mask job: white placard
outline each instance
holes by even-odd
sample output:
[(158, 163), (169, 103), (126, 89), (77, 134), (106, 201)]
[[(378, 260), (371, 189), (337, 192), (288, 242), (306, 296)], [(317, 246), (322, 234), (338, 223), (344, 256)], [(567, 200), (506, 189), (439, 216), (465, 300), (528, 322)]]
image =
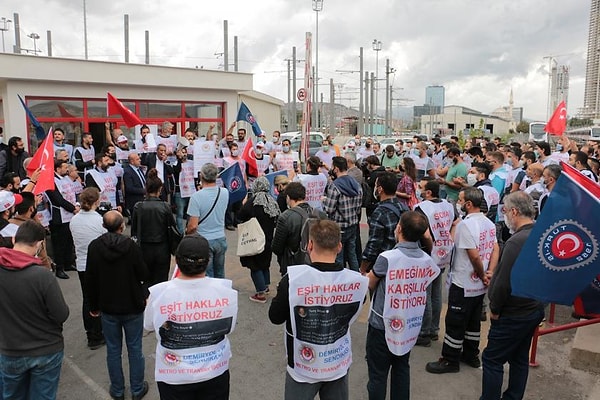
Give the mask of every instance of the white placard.
[(198, 172), (199, 173), (202, 166), (207, 163), (215, 163), (215, 144), (213, 141), (195, 142), (194, 149), (194, 158), (193, 160), (194, 176), (198, 176)]

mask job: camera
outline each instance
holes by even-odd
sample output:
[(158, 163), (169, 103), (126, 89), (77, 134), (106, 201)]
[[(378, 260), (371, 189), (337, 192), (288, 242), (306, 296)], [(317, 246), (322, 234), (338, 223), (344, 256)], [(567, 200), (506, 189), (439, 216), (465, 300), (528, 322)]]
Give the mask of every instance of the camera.
[(96, 211), (101, 215), (103, 215), (107, 212), (111, 210), (112, 210), (112, 206), (110, 202), (101, 202)]

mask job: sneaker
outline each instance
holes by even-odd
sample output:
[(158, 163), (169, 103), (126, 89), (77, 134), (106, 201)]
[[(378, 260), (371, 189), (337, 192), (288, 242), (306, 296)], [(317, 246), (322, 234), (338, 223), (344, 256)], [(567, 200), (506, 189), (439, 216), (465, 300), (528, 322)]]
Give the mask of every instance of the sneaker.
[(439, 335), (437, 334), (430, 334), (430, 336), (429, 336), (432, 342), (433, 341), (438, 341), (439, 339)]
[(431, 338), (427, 336), (423, 336), (419, 335), (416, 341), (415, 345), (418, 346), (427, 347), (431, 347)]
[(259, 303), (264, 304), (267, 302), (267, 299), (265, 295), (256, 294), (254, 295), (249, 297), (249, 298), (251, 301)]
[(149, 385), (147, 381), (144, 381), (143, 383), (143, 387), (140, 393), (136, 395), (132, 393), (132, 400), (139, 400), (143, 398), (148, 392), (149, 388)]
[(458, 364), (455, 365), (450, 363), (449, 361), (443, 358), (438, 359), (440, 360), (434, 362), (430, 362), (426, 364), (426, 371), (431, 373), (438, 374), (451, 373), (455, 373), (459, 372), (460, 368)]
[(270, 293), (270, 288), (267, 286), (265, 290), (265, 293), (268, 293), (266, 294)]
[(461, 356), (460, 361), (472, 367), (473, 368), (480, 368), (481, 366), (481, 362), (478, 356), (471, 359), (466, 359), (465, 357)]
[(56, 277), (60, 279), (68, 279), (70, 278), (65, 272), (61, 270), (56, 272)]
[(104, 339), (99, 339), (101, 340), (89, 340), (87, 345), (90, 350), (96, 350), (100, 348), (106, 344), (106, 343)]

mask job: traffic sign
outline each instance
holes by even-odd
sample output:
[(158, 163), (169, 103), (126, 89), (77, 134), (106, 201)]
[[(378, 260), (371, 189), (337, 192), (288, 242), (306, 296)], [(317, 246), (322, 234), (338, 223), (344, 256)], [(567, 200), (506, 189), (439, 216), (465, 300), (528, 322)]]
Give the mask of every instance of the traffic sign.
[(302, 88), (300, 88), (297, 92), (297, 97), (299, 101), (303, 101), (306, 99), (307, 95), (306, 89)]

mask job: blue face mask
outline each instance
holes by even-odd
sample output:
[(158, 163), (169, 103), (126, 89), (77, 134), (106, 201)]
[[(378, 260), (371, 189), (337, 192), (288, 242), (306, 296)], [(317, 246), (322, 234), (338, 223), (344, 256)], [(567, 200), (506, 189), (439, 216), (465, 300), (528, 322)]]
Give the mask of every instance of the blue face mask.
[(561, 152), (563, 149), (563, 145), (561, 144), (557, 144), (556, 147), (556, 151), (557, 151)]

